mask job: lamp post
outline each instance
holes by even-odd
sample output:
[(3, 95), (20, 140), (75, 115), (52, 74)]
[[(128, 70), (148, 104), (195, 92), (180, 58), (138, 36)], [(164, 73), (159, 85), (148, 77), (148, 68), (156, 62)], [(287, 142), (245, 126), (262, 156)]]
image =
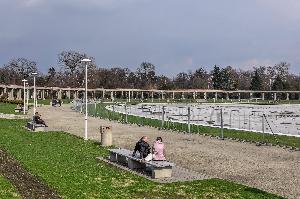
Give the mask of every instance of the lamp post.
[(87, 67), (89, 62), (91, 62), (91, 60), (89, 59), (82, 59), (81, 62), (84, 63), (85, 63), (85, 119), (84, 117), (85, 122), (85, 126), (84, 139), (87, 140), (88, 138), (88, 134), (87, 130), (88, 126), (87, 120), (88, 120), (87, 103)]
[(35, 114), (36, 110), (36, 78), (35, 78), (37, 74), (38, 73), (34, 72), (30, 74), (33, 75), (34, 79), (34, 91), (33, 96), (34, 100), (34, 104), (33, 109), (34, 107), (33, 112), (33, 116)]
[(29, 103), (28, 105), (29, 101), (29, 85), (27, 81), (26, 83), (27, 89), (26, 102), (26, 110), (29, 110)]
[(22, 80), (24, 86), (23, 93), (23, 101), (24, 99), (23, 104), (23, 113), (25, 116), (26, 112), (26, 107), (25, 109), (26, 105), (26, 84), (27, 80), (25, 79)]

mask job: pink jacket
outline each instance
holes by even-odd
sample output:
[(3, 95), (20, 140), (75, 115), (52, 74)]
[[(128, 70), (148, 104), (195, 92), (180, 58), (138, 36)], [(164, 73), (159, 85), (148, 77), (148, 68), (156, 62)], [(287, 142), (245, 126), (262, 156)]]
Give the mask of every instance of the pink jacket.
[(155, 141), (153, 145), (153, 160), (166, 160), (166, 159), (164, 155), (164, 143), (163, 143), (159, 141)]

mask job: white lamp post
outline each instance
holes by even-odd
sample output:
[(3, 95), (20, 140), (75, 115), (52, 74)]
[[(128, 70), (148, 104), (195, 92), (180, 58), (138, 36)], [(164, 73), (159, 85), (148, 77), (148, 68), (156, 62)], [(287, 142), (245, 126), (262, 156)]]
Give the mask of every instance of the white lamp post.
[(25, 79), (22, 80), (22, 81), (24, 85), (23, 94), (23, 101), (24, 99), (23, 106), (23, 113), (25, 116), (26, 112), (26, 84), (27, 80)]
[(34, 106), (32, 107), (34, 107), (33, 111), (33, 115), (35, 115), (36, 111), (36, 83), (35, 78), (37, 74), (35, 71), (34, 73), (30, 73), (33, 75), (34, 79), (34, 91), (33, 95), (34, 101)]
[(85, 63), (85, 130), (84, 139), (87, 140), (88, 138), (88, 134), (87, 130), (88, 126), (87, 122), (88, 118), (87, 105), (87, 67), (89, 62), (91, 62), (91, 60), (89, 59), (82, 59), (81, 62), (84, 63)]
[(27, 89), (26, 102), (26, 110), (29, 110), (29, 85), (27, 81), (26, 83)]

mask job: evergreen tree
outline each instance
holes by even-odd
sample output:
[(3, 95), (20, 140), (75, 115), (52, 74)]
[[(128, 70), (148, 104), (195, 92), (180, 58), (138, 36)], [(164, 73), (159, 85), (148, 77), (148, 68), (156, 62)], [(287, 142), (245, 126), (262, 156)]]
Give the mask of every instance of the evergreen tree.
[(263, 90), (263, 84), (262, 79), (259, 74), (257, 70), (255, 70), (251, 80), (250, 90)]
[(221, 71), (219, 67), (215, 65), (213, 70), (212, 73), (212, 84), (214, 89), (222, 89), (222, 75)]

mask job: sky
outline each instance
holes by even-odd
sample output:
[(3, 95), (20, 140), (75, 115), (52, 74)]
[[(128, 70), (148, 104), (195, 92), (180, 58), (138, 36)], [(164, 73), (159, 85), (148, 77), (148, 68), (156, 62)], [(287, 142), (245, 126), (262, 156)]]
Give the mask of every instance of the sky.
[(173, 76), (180, 72), (186, 72), (195, 70), (200, 67), (204, 67), (209, 71), (215, 64), (224, 67), (229, 65), (246, 70), (256, 66), (264, 65), (268, 66), (284, 61), (291, 64), (291, 72), (300, 73), (300, 1), (296, 0), (149, 0), (0, 0), (0, 65), (4, 64), (13, 58), (24, 57), (36, 61), (40, 70), (46, 72), (49, 67), (57, 66), (57, 55), (63, 50), (73, 50), (85, 53), (95, 58), (97, 65), (103, 67), (127, 67), (134, 70), (144, 61), (154, 64), (158, 73)]

